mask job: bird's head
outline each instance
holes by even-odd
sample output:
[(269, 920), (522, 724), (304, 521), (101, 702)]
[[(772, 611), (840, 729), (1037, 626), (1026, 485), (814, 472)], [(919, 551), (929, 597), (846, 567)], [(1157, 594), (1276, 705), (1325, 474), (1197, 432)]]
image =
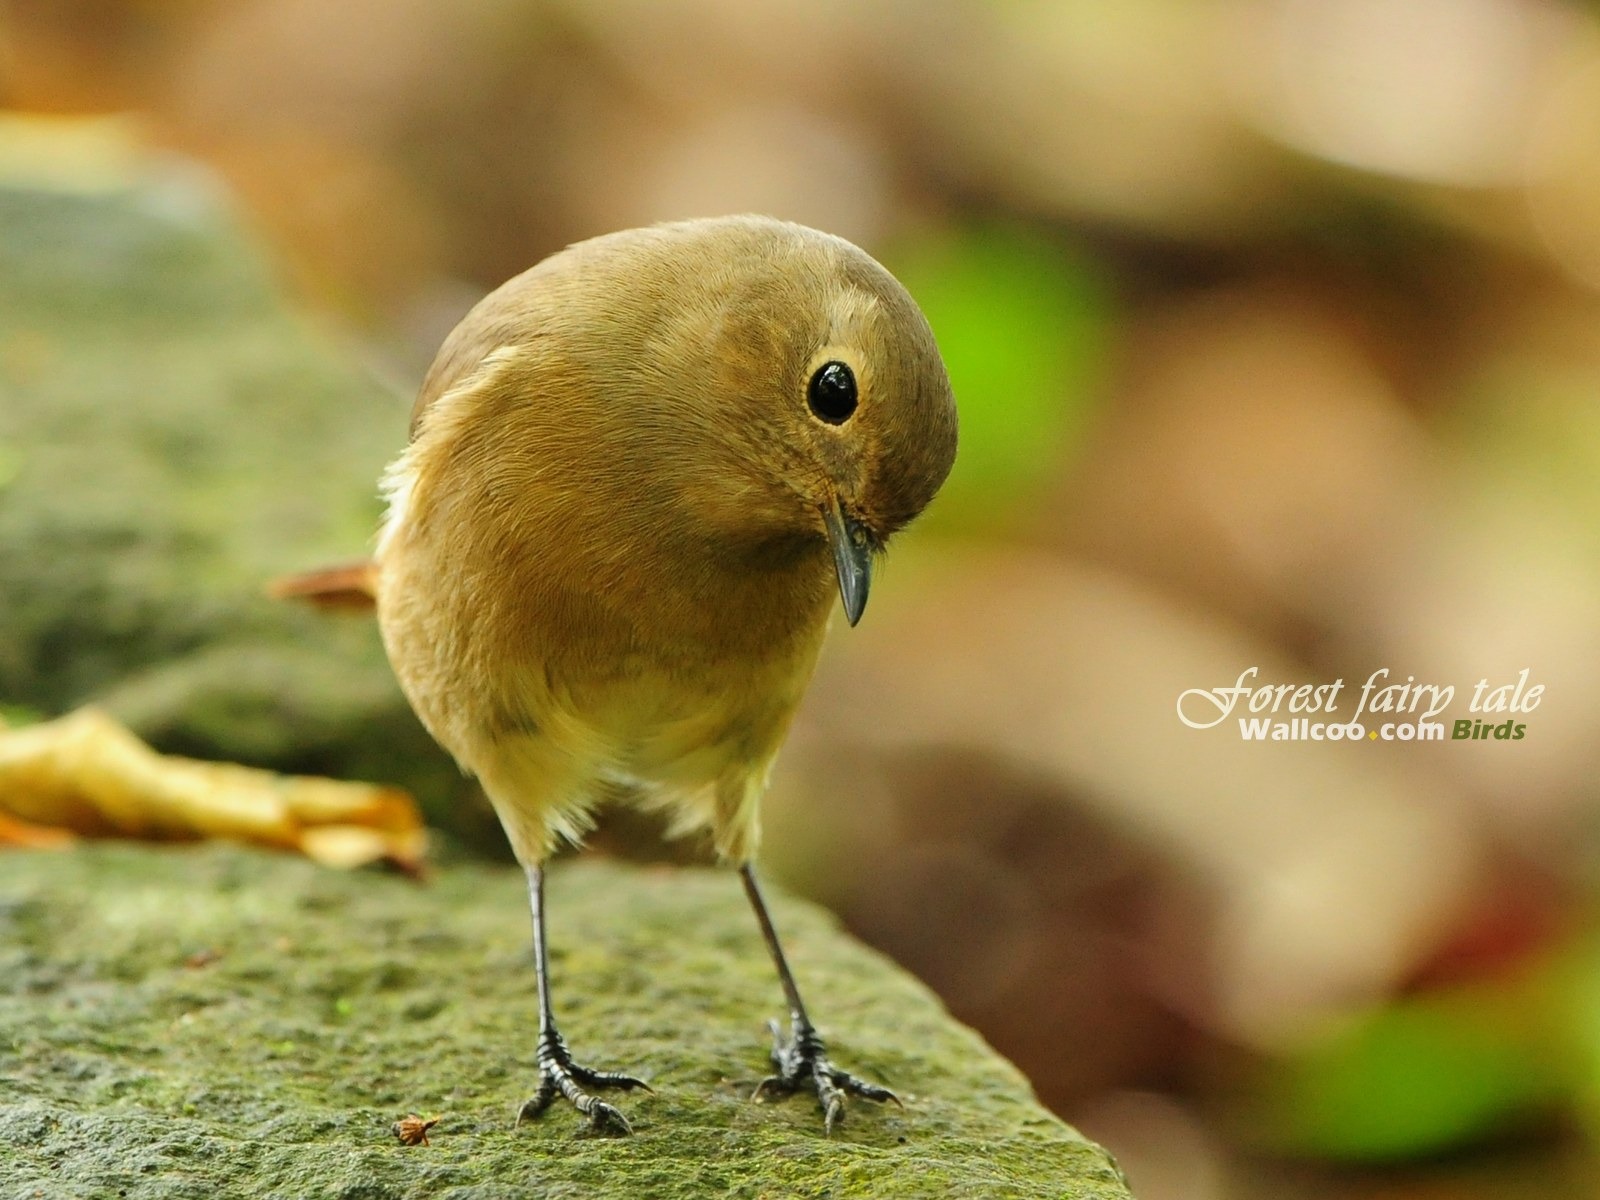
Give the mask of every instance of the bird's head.
[(725, 527), (736, 524), (783, 542), (827, 543), (847, 619), (855, 625), (866, 605), (874, 555), (930, 502), (952, 467), (957, 444), (957, 414), (951, 389), (930, 326), (908, 293), (881, 265), (849, 242), (802, 227), (759, 217), (693, 223), (693, 237), (708, 239), (703, 272), (685, 292), (690, 300), (675, 335), (699, 343), (676, 361), (698, 361), (708, 377), (692, 398), (721, 429), (721, 469), (698, 477), (695, 503)]

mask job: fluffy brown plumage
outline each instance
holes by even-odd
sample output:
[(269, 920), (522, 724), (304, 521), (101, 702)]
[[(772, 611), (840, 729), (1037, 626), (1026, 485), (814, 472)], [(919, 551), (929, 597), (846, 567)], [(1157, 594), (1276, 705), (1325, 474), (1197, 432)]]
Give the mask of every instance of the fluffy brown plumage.
[[(822, 643), (835, 583), (824, 513), (835, 498), (879, 547), (930, 501), (955, 453), (956, 413), (928, 324), (896, 280), (846, 241), (775, 220), (737, 218), (666, 225), (594, 239), (553, 256), (485, 298), (447, 340), (416, 401), (412, 443), (388, 476), (391, 511), (378, 551), (378, 609), (391, 661), (420, 716), (435, 737), (483, 782), (523, 863), (542, 860), (558, 835), (577, 836), (594, 801), (617, 786), (672, 808), (682, 829), (710, 825), (721, 855), (748, 858), (756, 839), (756, 800)], [(807, 408), (808, 380), (824, 361), (845, 361), (856, 376), (860, 406), (845, 423), (830, 426)]]
[(430, 732), (483, 784), (531, 881), (541, 988), (541, 1089), (526, 1111), (538, 1113), (560, 1092), (601, 1126), (625, 1131), (626, 1119), (578, 1086), (632, 1086), (636, 1081), (572, 1065), (550, 1015), (543, 945), (542, 862), (559, 837), (579, 837), (596, 802), (620, 794), (668, 809), (679, 830), (709, 828), (720, 856), (741, 866), (790, 999), (796, 1032), (773, 1088), (816, 1087), (832, 1128), (846, 1091), (886, 1100), (890, 1094), (829, 1067), (786, 967), (748, 864), (758, 838), (757, 805), (767, 774), (815, 664), (839, 588), (852, 624), (865, 601), (871, 555), (930, 501), (953, 463), (957, 421), (948, 381), (927, 322), (902, 287), (875, 261), (847, 242), (791, 223), (743, 217), (670, 224), (593, 239), (557, 254), (488, 295), (447, 339), (415, 405), (411, 443), (386, 477), (390, 508), (377, 553), (375, 586), (385, 644), (405, 692)]

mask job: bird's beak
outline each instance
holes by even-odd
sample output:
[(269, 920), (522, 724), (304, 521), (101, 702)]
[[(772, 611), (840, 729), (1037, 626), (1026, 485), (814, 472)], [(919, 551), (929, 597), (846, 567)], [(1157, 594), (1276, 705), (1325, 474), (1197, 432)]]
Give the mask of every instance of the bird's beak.
[(844, 512), (835, 498), (822, 512), (833, 552), (843, 606), (849, 624), (853, 627), (858, 623), (866, 605), (871, 579), (871, 558), (872, 542), (865, 524)]

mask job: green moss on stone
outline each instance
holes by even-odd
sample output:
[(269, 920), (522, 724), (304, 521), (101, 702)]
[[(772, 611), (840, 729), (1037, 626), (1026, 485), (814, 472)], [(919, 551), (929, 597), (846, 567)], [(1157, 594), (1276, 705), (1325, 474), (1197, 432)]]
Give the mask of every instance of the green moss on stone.
[(145, 152), (113, 128), (94, 140), (106, 162), (93, 187), (76, 187), (7, 163), (16, 123), (0, 122), (0, 702), (56, 715), (93, 700), (163, 750), (299, 771), (396, 782), (421, 793), (433, 821), (492, 845), (499, 843), (485, 807), (464, 806), (460, 776), (418, 727), (392, 679), (372, 620), (328, 617), (264, 595), (273, 577), (356, 558), (367, 551), (380, 515), (377, 477), (404, 444), (410, 399), (376, 380), (348, 345), (296, 312), (215, 180), (194, 164)]
[[(766, 1069), (764, 1019), (779, 1014), (779, 990), (734, 876), (721, 871), (631, 868), (590, 860), (557, 868), (549, 881), (557, 1013), (580, 1060), (642, 1074), (657, 1091), (620, 1098), (637, 1131), (631, 1139), (591, 1138), (568, 1107), (516, 1128), (512, 1116), (534, 1083), (535, 1002), (521, 875), (499, 868), (448, 866), (425, 888), (388, 875), (331, 873), (296, 858), (214, 845), (173, 850), (106, 844), (71, 852), (0, 855), (0, 1196), (171, 1198), (263, 1197), (369, 1199), (526, 1197), (1039, 1197), (1117, 1200), (1128, 1194), (1108, 1156), (1038, 1106), (1020, 1074), (942, 1009), (924, 987), (840, 932), (821, 910), (780, 896), (774, 904), (798, 973), (839, 1063), (899, 1090), (905, 1110), (857, 1102), (831, 1138), (811, 1097), (756, 1104), (747, 1099)], [(440, 1118), (429, 1146), (403, 1147), (389, 1127), (409, 1111)]]

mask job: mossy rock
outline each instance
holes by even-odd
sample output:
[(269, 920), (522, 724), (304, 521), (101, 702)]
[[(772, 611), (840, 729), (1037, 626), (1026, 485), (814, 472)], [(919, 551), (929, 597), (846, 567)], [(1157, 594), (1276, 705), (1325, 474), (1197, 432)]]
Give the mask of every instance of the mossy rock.
[(216, 180), (195, 164), (149, 152), (118, 122), (0, 118), (0, 703), (54, 716), (93, 700), (161, 749), (278, 768), (394, 782), (423, 793), (435, 821), (456, 822), (459, 777), (416, 724), (391, 676), (371, 620), (331, 618), (266, 598), (272, 577), (362, 555), (380, 518), (377, 476), (405, 442), (409, 400), (365, 370), (355, 349), (297, 312)]
[[(831, 1137), (811, 1096), (754, 1104), (748, 1097), (766, 1070), (763, 1019), (778, 1015), (780, 993), (735, 876), (710, 870), (627, 867), (591, 859), (556, 868), (548, 884), (557, 1012), (579, 1059), (643, 1075), (656, 1091), (619, 1098), (636, 1129), (632, 1138), (586, 1137), (581, 1119), (565, 1105), (518, 1127), (512, 1117), (533, 1084), (536, 1009), (521, 875), (503, 867), (447, 866), (425, 887), (389, 875), (332, 873), (290, 856), (213, 845), (165, 849), (101, 843), (77, 851), (0, 855), (0, 1196), (163, 1198), (263, 1197), (364, 1199), (530, 1197), (1038, 1197), (1113, 1200), (1129, 1194), (1109, 1156), (1042, 1109), (1017, 1071), (948, 1015), (922, 985), (842, 933), (820, 909), (779, 896), (773, 906), (802, 984), (840, 1064), (897, 1088), (905, 1109), (856, 1101)], [(402, 1146), (391, 1126), (408, 1112), (438, 1118), (428, 1145)]]

